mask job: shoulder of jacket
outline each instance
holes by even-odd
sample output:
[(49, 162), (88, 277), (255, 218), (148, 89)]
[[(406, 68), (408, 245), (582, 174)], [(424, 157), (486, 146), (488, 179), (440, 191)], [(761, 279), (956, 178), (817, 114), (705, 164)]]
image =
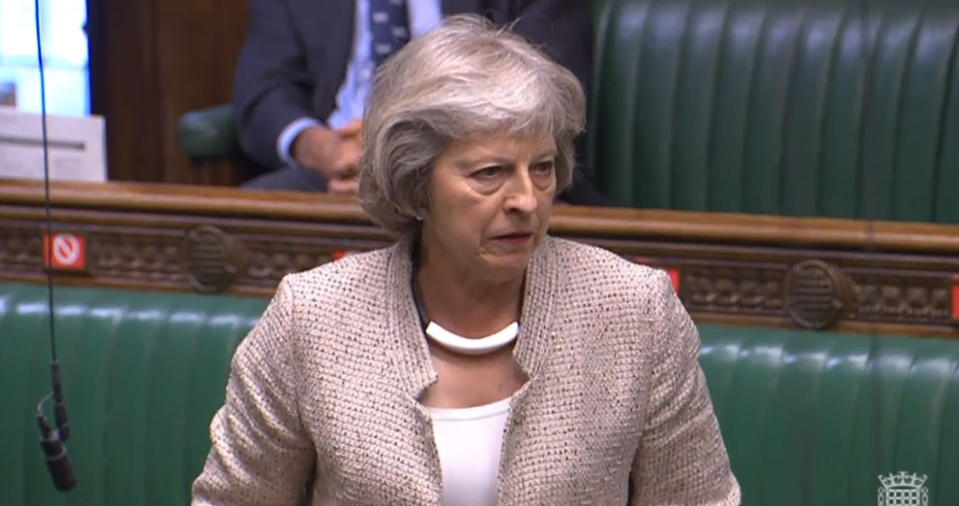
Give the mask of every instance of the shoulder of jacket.
[(551, 238), (548, 245), (552, 250), (558, 268), (567, 287), (566, 293), (575, 298), (599, 298), (620, 303), (633, 308), (651, 308), (649, 302), (660, 301), (669, 294), (666, 290), (672, 290), (670, 278), (664, 270), (639, 264), (608, 250), (598, 247), (564, 239)]
[(620, 280), (631, 282), (642, 281), (651, 281), (655, 283), (660, 283), (664, 277), (669, 277), (663, 270), (645, 265), (639, 264), (618, 254), (600, 247), (560, 238), (550, 238), (548, 245), (563, 268), (567, 269), (571, 273), (580, 273), (593, 277), (605, 277), (614, 282)]
[(368, 291), (375, 285), (375, 281), (385, 277), (390, 248), (385, 248), (367, 252), (349, 255), (337, 260), (323, 264), (308, 270), (284, 276), (282, 282), (297, 300), (321, 297), (335, 297), (358, 292)]

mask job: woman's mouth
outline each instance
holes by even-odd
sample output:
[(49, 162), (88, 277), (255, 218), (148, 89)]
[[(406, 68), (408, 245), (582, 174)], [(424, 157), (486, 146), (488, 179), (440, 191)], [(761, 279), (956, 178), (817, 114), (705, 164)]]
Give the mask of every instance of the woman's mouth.
[(494, 237), (494, 240), (503, 243), (513, 245), (526, 245), (532, 238), (534, 234), (527, 232), (506, 234)]

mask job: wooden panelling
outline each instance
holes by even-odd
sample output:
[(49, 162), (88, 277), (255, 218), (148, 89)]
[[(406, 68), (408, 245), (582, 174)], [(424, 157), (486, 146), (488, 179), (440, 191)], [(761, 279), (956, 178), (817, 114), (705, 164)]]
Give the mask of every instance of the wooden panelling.
[(147, 181), (162, 181), (162, 118), (160, 112), (160, 93), (157, 58), (155, 2), (140, 0), (113, 2), (105, 0), (88, 0), (88, 37), (90, 48), (91, 111), (104, 117), (106, 121), (107, 164), (109, 177), (113, 179)]
[(88, 0), (88, 29), (90, 44), (90, 65), (93, 113), (106, 117), (109, 178), (113, 180), (231, 185), (238, 183), (235, 176), (245, 170), (233, 161), (198, 163), (191, 161), (181, 152), (176, 135), (176, 121), (185, 112), (231, 102), (234, 63), (244, 37), (248, 14), (246, 0), (171, 0), (160, 2), (145, 0), (126, 0), (119, 2)]
[[(955, 310), (959, 268), (959, 226), (667, 211), (557, 206), (551, 225), (551, 234), (605, 247), (628, 259), (670, 270), (682, 300), (697, 321), (959, 337), (959, 312)], [(87, 262), (81, 271), (57, 271), (57, 283), (108, 285), (150, 289), (269, 295), (284, 274), (303, 270), (350, 253), (389, 245), (391, 238), (370, 223), (355, 201), (349, 198), (319, 194), (249, 191), (173, 185), (60, 183), (52, 186), (52, 229), (85, 238)], [(0, 180), (0, 278), (44, 282), (43, 255), (44, 212), (42, 184)]]

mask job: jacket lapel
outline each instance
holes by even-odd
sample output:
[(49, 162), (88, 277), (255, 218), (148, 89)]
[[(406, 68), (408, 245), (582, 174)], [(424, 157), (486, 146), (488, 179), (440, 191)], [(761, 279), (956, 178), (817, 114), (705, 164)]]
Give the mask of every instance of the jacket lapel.
[(534, 378), (548, 355), (552, 339), (554, 294), (557, 288), (557, 272), (558, 268), (555, 264), (552, 240), (548, 235), (534, 253), (527, 268), (522, 311), (520, 319), (521, 327), (514, 351), (514, 358), (530, 379)]
[(428, 411), (418, 401), (421, 393), (438, 380), (438, 374), (433, 366), (428, 347), (420, 325), (410, 286), (410, 280), (412, 275), (411, 244), (410, 239), (403, 239), (392, 247), (387, 259), (386, 285), (383, 292), (391, 306), (387, 311), (387, 327), (390, 331), (389, 342), (384, 343), (385, 352), (388, 353), (393, 380), (399, 386), (404, 398), (400, 400), (413, 414), (418, 423), (413, 431), (420, 440), (409, 442), (415, 446), (423, 446), (431, 450), (425, 452), (426, 458), (420, 459), (424, 452), (413, 452), (417, 457), (408, 463), (414, 467), (422, 466), (421, 470), (410, 468), (406, 478), (421, 481), (432, 497), (421, 498), (422, 504), (439, 504), (442, 483), (441, 472), (433, 438), (432, 427)]
[(388, 312), (389, 324), (392, 333), (391, 342), (387, 344), (393, 352), (391, 358), (394, 371), (405, 392), (415, 402), (424, 390), (437, 381), (438, 375), (432, 363), (427, 343), (418, 320), (418, 315), (411, 291), (410, 282), (412, 274), (411, 243), (409, 239), (403, 239), (392, 247), (388, 260), (386, 286), (385, 292), (392, 306)]
[(351, 0), (334, 0), (323, 2), (311, 2), (316, 12), (307, 15), (303, 9), (292, 11), (304, 15), (305, 19), (321, 20), (316, 29), (304, 29), (302, 35), (308, 40), (307, 44), (312, 47), (311, 51), (316, 51), (318, 47), (323, 50), (322, 71), (327, 74), (319, 77), (317, 92), (320, 100), (316, 110), (324, 120), (336, 106), (336, 95), (345, 78), (349, 60), (352, 54), (356, 11), (355, 2)]

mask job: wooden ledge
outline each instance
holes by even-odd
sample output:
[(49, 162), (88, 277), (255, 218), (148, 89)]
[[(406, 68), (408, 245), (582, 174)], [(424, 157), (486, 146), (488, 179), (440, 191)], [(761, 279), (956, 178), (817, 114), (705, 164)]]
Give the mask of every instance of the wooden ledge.
[[(551, 231), (554, 235), (614, 238), (639, 238), (735, 244), (826, 247), (870, 251), (890, 251), (959, 254), (959, 225), (822, 218), (807, 218), (761, 215), (619, 208), (604, 208), (558, 205), (554, 209)], [(51, 184), (52, 215), (56, 221), (68, 210), (125, 211), (148, 213), (260, 218), (309, 222), (370, 223), (355, 198), (302, 192), (272, 192), (201, 186), (112, 182), (107, 184), (57, 182)], [(44, 188), (40, 181), (0, 179), (0, 204), (43, 208)]]
[[(614, 208), (597, 208), (556, 205), (550, 233), (607, 248), (628, 259), (668, 270), (683, 302), (696, 321), (959, 337), (959, 225), (948, 225)], [(51, 189), (53, 232), (69, 235), (85, 244), (82, 265), (56, 269), (57, 282), (156, 290), (175, 290), (270, 295), (283, 274), (307, 269), (351, 253), (389, 245), (392, 239), (372, 224), (354, 199), (318, 194), (139, 183), (53, 183)], [(44, 185), (34, 181), (0, 180), (0, 279), (44, 282), (43, 244), (45, 233)]]

